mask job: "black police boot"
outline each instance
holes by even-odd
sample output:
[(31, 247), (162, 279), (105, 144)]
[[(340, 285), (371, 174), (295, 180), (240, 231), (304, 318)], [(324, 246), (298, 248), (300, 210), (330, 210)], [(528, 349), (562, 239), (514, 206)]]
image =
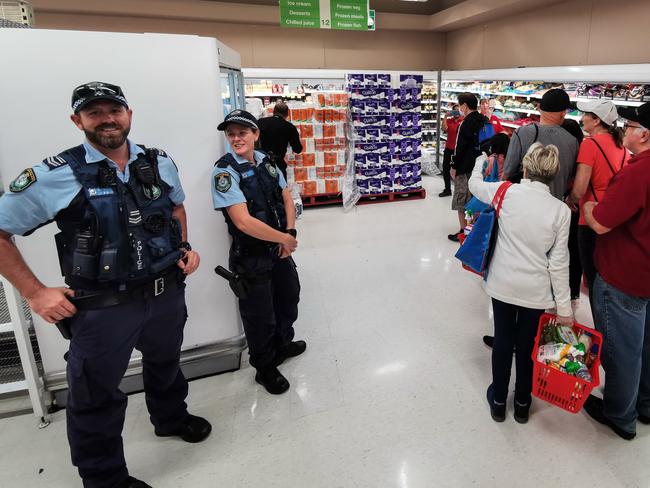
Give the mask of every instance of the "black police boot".
[(137, 479), (130, 476), (125, 480), (114, 488), (154, 488), (144, 482)]
[(307, 346), (305, 340), (301, 340), (297, 341), (292, 341), (286, 346), (277, 349), (276, 353), (275, 364), (276, 366), (282, 364), (286, 359), (290, 358), (295, 357), (305, 352)]
[(267, 367), (258, 369), (255, 378), (256, 382), (264, 386), (267, 391), (272, 394), (281, 394), (285, 392), (289, 389), (290, 385), (286, 379), (278, 370), (276, 366), (267, 366)]
[(202, 441), (210, 435), (212, 428), (211, 424), (205, 419), (194, 415), (188, 414), (181, 425), (175, 430), (169, 433), (162, 433), (158, 431), (155, 432), (156, 436), (165, 437), (178, 436), (184, 441), (190, 443), (197, 443)]

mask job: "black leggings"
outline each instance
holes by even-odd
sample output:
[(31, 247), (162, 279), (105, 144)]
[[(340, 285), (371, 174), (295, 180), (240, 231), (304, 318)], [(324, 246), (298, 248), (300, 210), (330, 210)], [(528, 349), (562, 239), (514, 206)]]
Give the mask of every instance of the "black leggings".
[(580, 249), (578, 241), (578, 231), (579, 225), (580, 212), (572, 212), (571, 217), (570, 233), (569, 235), (568, 246), (570, 258), (569, 272), (570, 274), (570, 294), (572, 299), (579, 298), (583, 271)]
[(451, 168), (451, 160), (454, 153), (454, 149), (445, 148), (443, 155), (443, 165), (442, 169), (443, 177), (445, 188), (445, 190), (451, 190), (451, 178), (450, 174)]
[(593, 288), (597, 272), (594, 260), (594, 255), (597, 235), (591, 228), (586, 225), (580, 225), (578, 231), (578, 242), (581, 262), (585, 275), (589, 292), (590, 303), (592, 300)]
[(515, 400), (522, 404), (528, 404), (531, 400), (533, 365), (531, 357), (538, 326), (539, 319), (545, 310), (532, 309), (503, 302), (493, 298), (492, 303), (494, 315), (494, 326), (495, 332), (492, 356), (492, 368), (494, 392), (494, 400), (499, 403), (505, 402), (507, 398), (512, 366), (513, 351), (516, 345), (516, 375)]

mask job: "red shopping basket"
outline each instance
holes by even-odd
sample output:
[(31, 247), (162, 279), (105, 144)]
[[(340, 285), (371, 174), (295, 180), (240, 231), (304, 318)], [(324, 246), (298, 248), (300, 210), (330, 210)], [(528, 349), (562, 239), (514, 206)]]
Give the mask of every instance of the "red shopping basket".
[(577, 323), (573, 325), (574, 331), (578, 333), (584, 330), (593, 336), (593, 344), (598, 344), (598, 351), (597, 356), (590, 369), (593, 381), (589, 382), (560, 371), (537, 360), (538, 349), (540, 344), (543, 327), (556, 316), (545, 312), (540, 319), (532, 356), (534, 364), (533, 375), (533, 395), (552, 404), (572, 413), (576, 413), (580, 411), (592, 390), (599, 385), (600, 381), (599, 377), (600, 353), (602, 346), (602, 335), (594, 330)]

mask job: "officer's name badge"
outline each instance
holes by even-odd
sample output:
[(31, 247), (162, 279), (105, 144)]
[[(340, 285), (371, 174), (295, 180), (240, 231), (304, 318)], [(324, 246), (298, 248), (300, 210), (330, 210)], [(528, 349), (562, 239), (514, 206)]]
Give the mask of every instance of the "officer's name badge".
[(228, 172), (223, 172), (215, 175), (215, 186), (218, 191), (224, 193), (230, 189), (232, 184), (231, 180), (231, 176)]
[(90, 198), (95, 197), (99, 197), (108, 195), (112, 195), (114, 192), (112, 188), (90, 188), (86, 191), (88, 191), (88, 197)]
[(16, 193), (21, 192), (30, 186), (38, 180), (32, 168), (27, 168), (15, 179), (10, 183), (9, 187), (10, 191)]

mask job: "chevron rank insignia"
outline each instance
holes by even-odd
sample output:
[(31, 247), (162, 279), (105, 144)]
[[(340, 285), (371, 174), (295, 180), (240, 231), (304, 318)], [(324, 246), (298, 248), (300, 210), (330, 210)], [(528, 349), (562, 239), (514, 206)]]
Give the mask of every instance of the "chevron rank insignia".
[(11, 192), (15, 193), (22, 192), (38, 180), (32, 168), (27, 168), (15, 179), (10, 183), (9, 188)]
[(231, 180), (231, 176), (228, 172), (223, 172), (215, 175), (215, 186), (217, 190), (222, 193), (226, 193), (230, 189), (232, 184)]
[(59, 156), (52, 156), (43, 160), (43, 163), (51, 170), (58, 168), (67, 164), (67, 161), (63, 158)]

